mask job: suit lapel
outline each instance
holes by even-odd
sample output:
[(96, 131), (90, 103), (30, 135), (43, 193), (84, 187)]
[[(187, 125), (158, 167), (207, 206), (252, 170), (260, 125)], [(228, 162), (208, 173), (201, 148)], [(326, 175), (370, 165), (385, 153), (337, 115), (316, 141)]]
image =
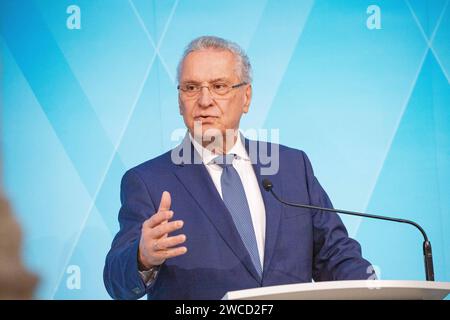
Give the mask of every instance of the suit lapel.
[(273, 175), (268, 175), (262, 174), (262, 170), (265, 166), (261, 162), (260, 155), (261, 149), (264, 153), (264, 156), (270, 157), (272, 151), (268, 147), (275, 146), (269, 143), (258, 141), (251, 141), (245, 138), (245, 146), (253, 165), (253, 166), (265, 207), (266, 217), (266, 225), (265, 244), (264, 255), (263, 278), (268, 270), (275, 248), (281, 216), (283, 208), (281, 204), (268, 192), (262, 187), (262, 181), (266, 178), (270, 180), (273, 184), (280, 196), (282, 196), (282, 185), (279, 172)]
[(244, 265), (251, 275), (259, 282), (262, 282), (252, 262), (249, 254), (237, 230), (230, 214), (219, 194), (206, 168), (202, 163), (200, 157), (188, 139), (183, 142), (184, 147), (181, 154), (186, 150), (190, 150), (190, 154), (191, 162), (179, 164), (173, 172), (185, 188), (217, 231), (220, 236), (238, 258)]

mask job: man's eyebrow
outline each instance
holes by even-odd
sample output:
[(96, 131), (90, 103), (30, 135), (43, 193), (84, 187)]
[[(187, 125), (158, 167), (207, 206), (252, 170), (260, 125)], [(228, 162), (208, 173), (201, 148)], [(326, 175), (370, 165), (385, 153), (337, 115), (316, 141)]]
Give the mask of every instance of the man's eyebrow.
[[(222, 81), (228, 81), (228, 79), (226, 78), (221, 77), (219, 78), (215, 78), (211, 80), (207, 81), (210, 83), (212, 83)], [(197, 81), (188, 79), (184, 81), (183, 82), (183, 83), (198, 84), (202, 83), (199, 81)]]
[(189, 84), (200, 84), (200, 82), (193, 80), (188, 80), (190, 79), (182, 81), (182, 83)]
[(212, 79), (212, 80), (208, 82), (215, 82), (224, 81), (228, 81), (228, 79), (224, 78), (214, 78), (216, 79)]

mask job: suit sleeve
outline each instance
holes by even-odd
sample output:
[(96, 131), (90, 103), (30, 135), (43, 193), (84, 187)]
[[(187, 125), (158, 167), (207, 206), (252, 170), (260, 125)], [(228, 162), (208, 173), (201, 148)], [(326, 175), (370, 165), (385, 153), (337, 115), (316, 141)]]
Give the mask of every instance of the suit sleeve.
[[(313, 219), (314, 246), (313, 251), (313, 280), (318, 281), (349, 280), (362, 280), (373, 279), (373, 269), (370, 263), (362, 257), (360, 244), (355, 240), (349, 237), (347, 231), (338, 214), (320, 211), (313, 211), (312, 215)], [(315, 176), (310, 162), (306, 154), (302, 152), (305, 165), (305, 173), (307, 181), (309, 196), (311, 205), (330, 208), (333, 208), (331, 201)]]
[(108, 292), (113, 299), (138, 299), (145, 295), (148, 290), (138, 272), (138, 250), (141, 233), (141, 229), (143, 222), (151, 216), (156, 210), (145, 184), (135, 171), (131, 169), (123, 176), (121, 186), (121, 208), (119, 212), (119, 218), (120, 230), (114, 239), (110, 250), (106, 258), (103, 277), (105, 286)]

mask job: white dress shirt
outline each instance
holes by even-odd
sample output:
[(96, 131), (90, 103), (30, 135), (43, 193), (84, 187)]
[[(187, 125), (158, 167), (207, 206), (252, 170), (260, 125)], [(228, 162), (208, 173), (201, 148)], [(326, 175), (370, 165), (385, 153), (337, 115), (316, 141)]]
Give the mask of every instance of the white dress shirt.
[[(233, 161), (233, 166), (237, 171), (242, 182), (249, 207), (254, 228), (261, 265), (263, 267), (264, 255), (265, 237), (266, 217), (264, 204), (259, 186), (252, 164), (245, 148), (241, 140), (239, 133), (237, 140), (233, 147), (229, 150), (227, 154), (235, 154), (236, 156)], [(205, 148), (200, 144), (189, 134), (192, 143), (195, 149), (201, 157), (203, 163), (206, 167), (218, 192), (223, 199), (221, 187), (221, 176), (223, 169), (213, 161), (218, 155)]]

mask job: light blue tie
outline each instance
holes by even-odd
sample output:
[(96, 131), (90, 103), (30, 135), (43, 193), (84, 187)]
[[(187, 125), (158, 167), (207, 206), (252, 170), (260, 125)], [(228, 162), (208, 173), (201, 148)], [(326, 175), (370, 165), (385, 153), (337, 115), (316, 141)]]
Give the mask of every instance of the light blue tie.
[(235, 154), (226, 154), (228, 155), (216, 157), (213, 162), (223, 168), (221, 176), (221, 184), (223, 200), (231, 214), (236, 227), (246, 248), (249, 253), (256, 270), (261, 278), (262, 272), (262, 268), (259, 256), (256, 238), (254, 230), (249, 207), (242, 182), (236, 169), (233, 167), (232, 162), (235, 157)]

